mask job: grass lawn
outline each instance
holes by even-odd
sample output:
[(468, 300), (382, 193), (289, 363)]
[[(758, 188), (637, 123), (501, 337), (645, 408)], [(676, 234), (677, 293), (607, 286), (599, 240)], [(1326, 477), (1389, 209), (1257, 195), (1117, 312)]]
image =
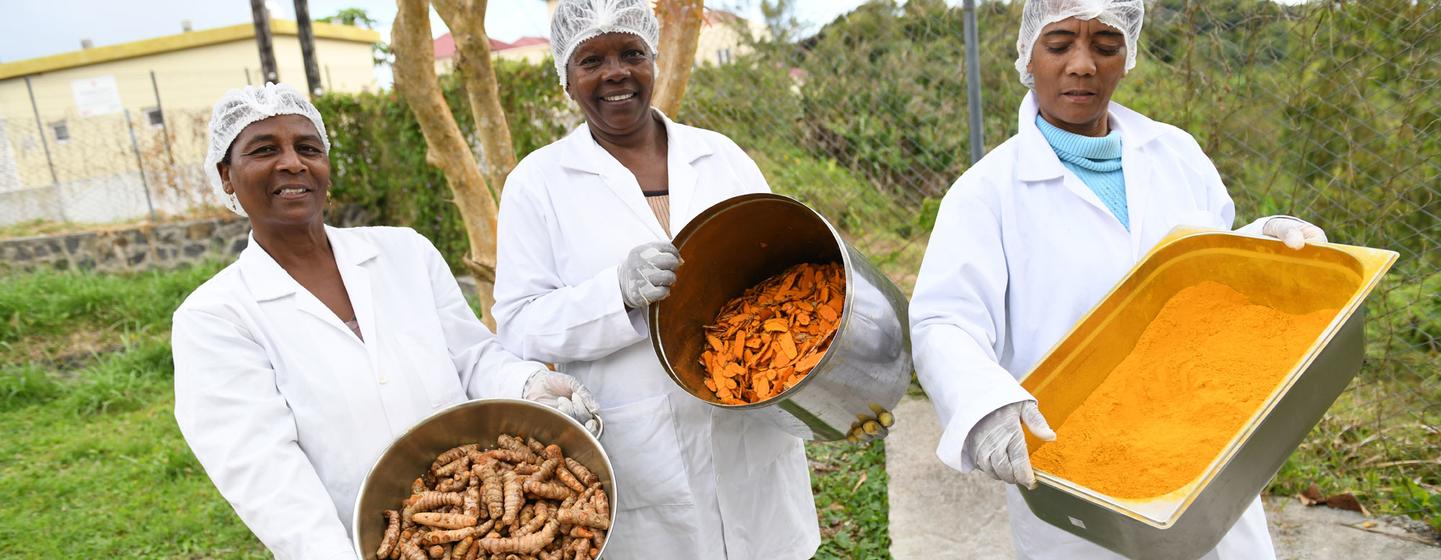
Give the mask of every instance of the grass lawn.
[[(98, 275), (75, 273), (32, 273), (0, 278), (0, 468), (0, 550), (13, 557), (268, 558), (268, 554), (214, 488), (182, 438), (173, 418), (172, 364), (168, 340), (170, 315), (188, 293), (221, 267), (212, 265), (185, 270), (127, 275)], [(819, 558), (884, 558), (889, 547), (884, 448), (829, 444), (807, 446), (823, 537)]]

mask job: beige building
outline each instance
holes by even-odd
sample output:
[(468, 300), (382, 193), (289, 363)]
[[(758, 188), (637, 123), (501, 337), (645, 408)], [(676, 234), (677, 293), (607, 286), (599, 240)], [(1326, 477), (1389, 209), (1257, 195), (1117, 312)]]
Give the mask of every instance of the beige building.
[[(205, 150), (206, 128), (211, 104), (227, 90), (262, 81), (253, 23), (226, 26), (0, 64), (0, 225), (37, 219), (103, 222), (144, 216), (152, 207), (160, 211), (181, 211), (197, 202), (196, 187), (204, 184), (199, 168)], [(351, 92), (374, 88), (372, 45), (381, 39), (379, 33), (366, 29), (314, 22), (315, 48), (322, 86), (330, 91)], [(306, 79), (295, 21), (272, 20), (273, 46), (280, 80), (306, 90)]]

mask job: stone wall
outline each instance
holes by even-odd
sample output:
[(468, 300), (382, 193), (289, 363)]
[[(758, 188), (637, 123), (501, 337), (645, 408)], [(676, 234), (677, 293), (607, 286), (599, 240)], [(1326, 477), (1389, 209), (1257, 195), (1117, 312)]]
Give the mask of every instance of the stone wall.
[(49, 268), (59, 270), (75, 269), (115, 272), (170, 268), (216, 259), (229, 260), (246, 247), (250, 226), (249, 221), (238, 216), (165, 224), (136, 226), (123, 229), (74, 233), (0, 240), (0, 271), (8, 272)]
[[(228, 215), (224, 217), (172, 223), (139, 225), (107, 230), (7, 239), (0, 239), (0, 273), (34, 270), (40, 268), (94, 270), (104, 272), (121, 272), (171, 268), (212, 260), (230, 261), (244, 249), (248, 242), (250, 223), (244, 218)], [(349, 227), (366, 223), (365, 214), (354, 207), (330, 212), (326, 223), (340, 227)]]

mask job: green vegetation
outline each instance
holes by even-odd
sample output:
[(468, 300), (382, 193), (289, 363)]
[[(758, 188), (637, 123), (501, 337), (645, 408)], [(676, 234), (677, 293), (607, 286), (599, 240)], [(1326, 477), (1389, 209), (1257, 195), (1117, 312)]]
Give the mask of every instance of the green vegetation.
[(889, 516), (884, 442), (876, 442), (870, 445), (832, 444), (807, 444), (807, 453), (811, 464), (812, 488), (820, 521), (822, 543), (815, 556), (819, 559), (878, 559), (890, 557)]
[[(188, 269), (128, 275), (39, 272), (0, 277), (0, 392), (0, 487), (0, 550), (21, 557), (89, 556), (219, 558), (263, 558), (269, 556), (213, 486), (184, 441), (173, 418), (173, 370), (169, 342), (170, 316), (189, 292), (221, 268), (216, 264)], [(875, 558), (886, 542), (886, 484), (883, 447), (810, 445), (807, 450), (818, 470), (814, 486), (826, 533), (823, 557)]]

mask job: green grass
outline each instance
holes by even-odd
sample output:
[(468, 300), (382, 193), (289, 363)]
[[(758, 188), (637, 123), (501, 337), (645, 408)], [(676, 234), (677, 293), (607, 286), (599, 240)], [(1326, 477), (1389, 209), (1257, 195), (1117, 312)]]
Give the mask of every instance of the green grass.
[(209, 558), (264, 557), (264, 551), (212, 485), (182, 439), (174, 420), (169, 348), (163, 341), (149, 340), (104, 357), (64, 382), (49, 378), (55, 375), (33, 366), (6, 367), (0, 374), (7, 384), (1, 388), (0, 431), (0, 547), (13, 557), (158, 557)]
[[(213, 264), (189, 269), (128, 275), (38, 272), (0, 279), (0, 383), (0, 548), (9, 557), (263, 558), (269, 556), (212, 485), (181, 436), (173, 417), (173, 372), (169, 341), (170, 315), (187, 294), (221, 267)], [(806, 451), (816, 469), (813, 480), (823, 537), (819, 558), (886, 558), (889, 545), (883, 446), (866, 447), (837, 444), (811, 444)]]
[(815, 557), (821, 559), (869, 559), (890, 558), (889, 515), (884, 442), (877, 442), (871, 445), (854, 445), (842, 443), (807, 444), (807, 453), (812, 469), (812, 487), (820, 523), (822, 543)]

